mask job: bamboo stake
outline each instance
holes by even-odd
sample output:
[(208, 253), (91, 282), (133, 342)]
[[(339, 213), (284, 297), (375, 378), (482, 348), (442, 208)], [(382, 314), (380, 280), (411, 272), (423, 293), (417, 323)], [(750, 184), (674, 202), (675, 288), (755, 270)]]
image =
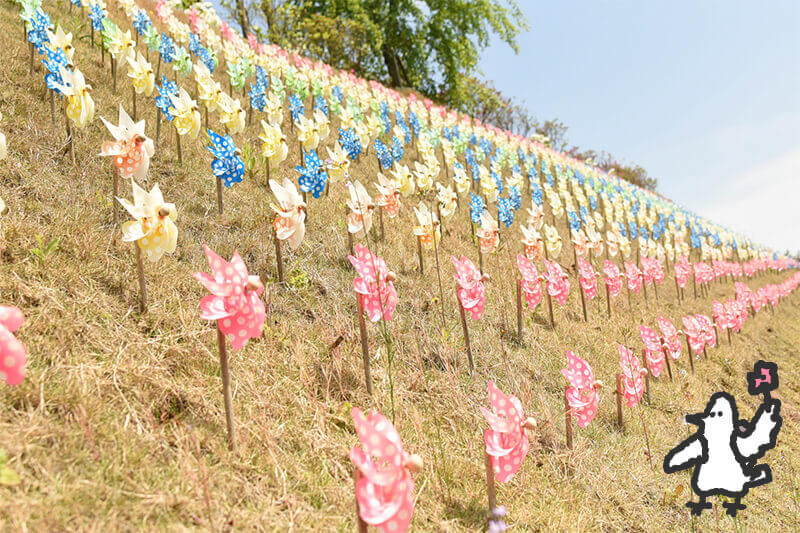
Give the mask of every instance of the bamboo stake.
[(158, 152), (159, 144), (160, 140), (161, 122), (161, 114), (157, 109), (156, 114), (156, 139), (155, 144), (156, 152)]
[(442, 284), (439, 257), (438, 251), (439, 243), (437, 243), (436, 234), (436, 227), (434, 226), (433, 232), (434, 248), (436, 264), (436, 270), (439, 289), (440, 295), (440, 305), (442, 324), (442, 329), (446, 328), (445, 312), (444, 305), (443, 285)]
[(373, 395), (373, 390), (370, 365), (368, 341), (367, 336), (366, 325), (362, 300), (360, 294), (356, 293), (358, 318), (363, 361), (365, 377), (365, 382), (368, 394)]
[(230, 377), (225, 334), (220, 330), (218, 325), (217, 330), (217, 337), (220, 361), (223, 390), (224, 404), (226, 415), (226, 422), (229, 448), (232, 452), (236, 452), (235, 432), (230, 381)]
[(417, 249), (418, 255), (419, 271), (420, 275), (424, 275), (424, 262), (422, 248), (422, 236), (417, 236)]
[(384, 210), (381, 206), (379, 209), (379, 217), (380, 237), (380, 241), (383, 242), (385, 241), (385, 237), (384, 216)]
[(176, 125), (176, 142), (178, 161), (179, 165), (182, 165), (182, 155), (181, 140), (181, 136)]
[(135, 87), (132, 86), (132, 100), (133, 116), (133, 120), (135, 123), (138, 119), (137, 104), (137, 95)]
[(276, 253), (276, 260), (278, 275), (278, 280), (280, 284), (284, 284), (284, 269), (282, 253), (281, 242), (277, 235), (277, 231), (274, 231), (274, 241)]
[(70, 119), (67, 113), (67, 101), (65, 97), (64, 102), (64, 112), (66, 128), (67, 135), (68, 149), (73, 166), (75, 165), (74, 142)]
[(458, 295), (458, 291), (459, 287), (456, 284), (456, 293), (462, 326), (464, 338), (470, 370), (472, 372), (474, 369), (474, 363), (471, 350), (471, 346), (469, 334), (468, 325), (466, 321), (466, 317), (464, 309), (459, 296)]
[(663, 338), (662, 339), (662, 351), (664, 355), (668, 373), (671, 382), (673, 380), (673, 374), (670, 360), (671, 356), (668, 350)]
[(568, 402), (567, 393), (568, 388), (565, 388), (564, 398), (565, 412), (565, 421), (566, 443), (568, 449), (571, 450), (573, 449), (573, 437), (572, 422), (571, 409)]
[(617, 388), (615, 393), (616, 397), (617, 423), (620, 428), (624, 428), (624, 423), (622, 409), (623, 383), (622, 385), (623, 376), (620, 372), (616, 376)]
[(517, 278), (516, 289), (516, 295), (517, 317), (517, 336), (519, 341), (521, 342), (523, 337), (523, 331), (522, 308), (522, 280)]
[[(360, 516), (360, 508), (357, 497), (355, 498), (356, 518), (358, 533), (368, 533), (368, 525), (363, 520)], [(356, 469), (354, 473), (354, 483), (356, 487), (362, 475), (360, 470)]]
[(646, 372), (644, 378), (645, 376), (645, 390), (647, 397), (648, 405), (651, 401), (650, 388), (650, 379), (651, 371), (647, 355), (643, 352), (642, 357), (643, 361)]
[(53, 125), (55, 126), (56, 122), (55, 105), (55, 92), (51, 89), (49, 92), (50, 101), (51, 119)]
[(688, 356), (691, 368), (692, 373), (694, 373), (694, 367), (692, 349), (690, 344), (688, 335), (686, 335), (686, 343)]
[(578, 281), (578, 285), (580, 293), (580, 297), (582, 309), (584, 320), (586, 323), (588, 320), (588, 318), (586, 306), (584, 292), (582, 285)]
[(496, 507), (496, 499), (495, 476), (494, 470), (492, 465), (491, 456), (485, 452), (486, 481), (489, 510), (490, 514)]
[(115, 199), (119, 196), (119, 170), (116, 165), (112, 165), (113, 167), (113, 182), (111, 203), (112, 203), (113, 221), (115, 228), (118, 223), (119, 217)]
[(215, 176), (214, 178), (216, 182), (216, 194), (217, 200), (218, 214), (222, 215), (224, 211), (223, 199), (222, 180)]
[(111, 60), (111, 69), (113, 81), (112, 90), (113, 94), (117, 94), (117, 63), (116, 58), (112, 57)]
[(136, 262), (137, 274), (139, 283), (140, 293), (139, 309), (142, 314), (147, 311), (147, 291), (144, 273), (144, 268), (141, 251), (137, 241), (134, 241), (133, 245), (135, 249)]
[(607, 306), (607, 313), (609, 320), (612, 316), (611, 300), (610, 291), (607, 283), (605, 283), (606, 298)]

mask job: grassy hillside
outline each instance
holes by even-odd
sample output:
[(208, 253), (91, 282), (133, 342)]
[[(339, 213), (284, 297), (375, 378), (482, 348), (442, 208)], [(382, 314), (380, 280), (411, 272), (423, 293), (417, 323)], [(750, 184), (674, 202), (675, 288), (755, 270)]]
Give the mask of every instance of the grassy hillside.
[[(65, 131), (62, 113), (52, 125), (41, 67), (29, 76), (27, 48), (15, 7), (6, 2), (0, 10), (0, 32), (5, 35), (0, 74), (0, 127), (9, 140), (9, 158), (0, 163), (0, 193), (10, 209), (0, 220), (0, 303), (19, 306), (27, 318), (18, 335), (30, 352), (27, 379), (17, 387), (0, 386), (0, 445), (23, 480), (14, 487), (0, 486), (0, 530), (354, 530), (352, 467), (347, 454), (357, 440), (349, 413), (352, 406), (390, 411), (388, 364), (377, 328), (369, 326), (375, 396), (365, 392), (345, 227), (343, 185), (332, 188), (330, 197), (310, 201), (307, 237), (299, 251), (285, 252), (288, 286), (277, 287), (267, 181), (261, 172), (225, 191), (225, 214), (217, 215), (209, 155), (200, 141), (183, 143), (183, 166), (176, 162), (174, 129), (164, 126), (147, 187), (157, 182), (178, 211), (178, 252), (146, 268), (151, 305), (146, 315), (138, 312), (134, 254), (112, 223), (111, 162), (96, 155), (108, 134), (98, 118), (75, 138), (76, 166), (62, 153)], [(449, 256), (462, 253), (476, 259), (464, 207), (448, 223), (439, 256), (444, 295), (443, 327), (434, 254), (427, 254), (424, 276), (418, 273), (412, 202), (406, 200), (400, 218), (386, 222), (386, 242), (370, 244), (396, 272), (400, 304), (389, 328), (394, 339), (394, 399), (398, 428), (407, 450), (423, 455), (426, 467), (415, 477), (418, 497), (413, 523), (416, 530), (475, 530), (484, 526), (485, 500), (481, 405), (488, 405), (486, 381), (493, 378), (505, 392), (516, 394), (539, 424), (529, 457), (512, 483), (498, 487), (498, 503), (508, 506), (508, 522), (516, 530), (719, 530), (786, 531), (800, 528), (800, 371), (796, 352), (800, 341), (800, 294), (789, 297), (774, 313), (761, 312), (732, 340), (697, 361), (694, 375), (683, 356), (673, 383), (664, 378), (652, 383), (652, 402), (625, 413), (626, 427), (618, 429), (611, 386), (618, 368), (617, 342), (639, 347), (638, 326), (662, 314), (676, 320), (688, 312), (710, 312), (712, 299), (733, 296), (732, 283), (713, 283), (709, 298), (688, 298), (679, 307), (671, 283), (661, 286), (658, 304), (635, 296), (632, 310), (620, 297), (613, 319), (606, 319), (603, 299), (591, 303), (588, 323), (583, 322), (576, 290), (564, 308), (556, 307), (556, 330), (548, 328), (545, 308), (526, 314), (524, 340), (515, 341), (514, 280), (511, 259), (519, 247), (518, 224), (502, 235), (504, 247), (488, 259), (487, 311), (482, 321), (470, 323), (477, 371), (467, 371)], [(684, 507), (689, 475), (665, 476), (659, 467), (665, 453), (687, 434), (681, 416), (701, 409), (710, 393), (724, 388), (736, 396), (743, 416), (751, 416), (757, 403), (747, 395), (745, 373), (759, 357), (779, 363), (784, 422), (777, 449), (766, 455), (776, 480), (746, 497), (747, 508), (734, 523), (718, 506), (693, 523)], [(207, 269), (202, 242), (228, 258), (237, 249), (252, 272), (262, 276), (268, 308), (264, 335), (231, 357), (239, 452), (227, 451), (216, 336), (211, 325), (199, 319), (197, 304), (205, 290), (189, 273)], [(117, 94), (112, 94), (108, 57), (101, 67), (99, 49), (90, 49), (86, 19), (59, 2), (44, 5), (58, 23), (76, 36), (75, 64), (93, 85), (98, 114), (115, 123), (120, 102), (129, 107), (130, 87), (121, 70)], [(599, 414), (588, 429), (577, 430), (573, 452), (564, 444), (562, 369), (567, 348), (587, 358), (605, 384)], [(378, 173), (373, 153), (354, 164), (350, 175), (368, 184)], [(290, 158), (273, 175), (294, 177), (299, 148), (290, 134)], [(58, 249), (41, 262), (34, 256), (38, 234), (46, 242), (60, 238)], [(155, 106), (139, 100), (151, 136), (155, 136)], [(785, 279), (786, 273), (760, 276), (747, 282), (752, 288)], [(639, 412), (646, 425), (655, 468), (649, 466)], [(112, 7), (110, 16), (125, 29), (125, 16)], [(255, 124), (236, 143), (256, 139)], [(664, 499), (681, 485), (684, 492), (672, 503)], [(568, 266), (571, 253), (566, 246), (560, 261)]]

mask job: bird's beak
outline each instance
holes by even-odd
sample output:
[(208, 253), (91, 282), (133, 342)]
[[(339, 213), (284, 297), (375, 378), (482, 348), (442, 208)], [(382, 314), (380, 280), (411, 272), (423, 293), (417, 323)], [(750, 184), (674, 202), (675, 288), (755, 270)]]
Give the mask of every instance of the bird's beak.
[(704, 417), (704, 413), (696, 413), (692, 414), (685, 415), (685, 421), (698, 426), (702, 424)]

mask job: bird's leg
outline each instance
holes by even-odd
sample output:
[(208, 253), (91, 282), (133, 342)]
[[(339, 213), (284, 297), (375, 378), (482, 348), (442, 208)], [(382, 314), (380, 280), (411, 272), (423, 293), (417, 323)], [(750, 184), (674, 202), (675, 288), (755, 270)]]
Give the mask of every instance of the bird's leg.
[(732, 517), (736, 516), (738, 511), (746, 509), (746, 505), (741, 503), (741, 496), (737, 496), (733, 502), (725, 502), (721, 505), (726, 508), (726, 513)]
[(700, 516), (704, 509), (709, 509), (712, 507), (711, 503), (706, 501), (706, 497), (699, 494), (699, 502), (690, 501), (686, 503), (686, 507), (688, 507), (693, 515)]

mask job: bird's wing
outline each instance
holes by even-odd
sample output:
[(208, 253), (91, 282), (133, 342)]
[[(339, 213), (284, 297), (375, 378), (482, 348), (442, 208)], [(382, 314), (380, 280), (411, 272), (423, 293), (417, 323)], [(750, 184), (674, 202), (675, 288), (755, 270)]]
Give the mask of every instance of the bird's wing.
[(663, 464), (665, 473), (671, 473), (693, 466), (696, 462), (701, 462), (705, 454), (704, 447), (698, 435), (694, 434), (682, 442), (668, 453), (665, 458)]
[(780, 400), (772, 400), (761, 405), (743, 434), (737, 435), (736, 440), (736, 445), (741, 456), (749, 460), (757, 459), (776, 445), (776, 440), (783, 419), (779, 416)]

